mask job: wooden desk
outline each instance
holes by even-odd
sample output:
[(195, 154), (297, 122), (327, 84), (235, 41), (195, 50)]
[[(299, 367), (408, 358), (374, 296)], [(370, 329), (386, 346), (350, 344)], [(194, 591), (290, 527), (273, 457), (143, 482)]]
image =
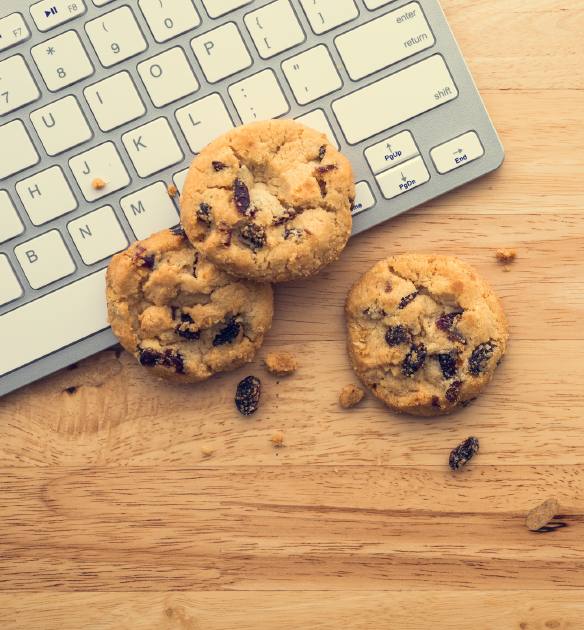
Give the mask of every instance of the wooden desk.
[[(584, 1), (574, 0), (443, 0), (443, 5), (505, 147), (507, 160), (497, 172), (353, 239), (339, 261), (308, 281), (276, 286), (276, 320), (254, 364), (190, 388), (149, 378), (127, 354), (110, 351), (88, 360), (85, 365), (120, 360), (122, 374), (99, 387), (80, 386), (75, 393), (48, 394), (29, 387), (0, 400), (0, 628), (14, 630), (204, 630), (374, 628), (508, 630), (584, 628), (584, 376)], [(337, 404), (341, 386), (356, 381), (345, 354), (344, 298), (352, 283), (378, 259), (399, 252), (434, 252), (456, 255), (475, 266), (500, 295), (512, 330), (508, 354), (488, 389), (465, 411), (435, 420), (396, 415), (368, 395), (356, 409), (344, 410)], [(530, 533), (524, 523), (527, 511), (552, 494), (562, 502), (561, 527), (547, 533)], [(262, 377), (262, 410), (246, 420), (233, 407), (234, 384), (250, 373)], [(450, 449), (470, 434), (480, 437), (481, 451), (466, 470), (455, 475), (446, 464)], [(301, 368), (291, 378), (275, 378), (262, 371), (263, 358), (274, 349), (293, 352)], [(519, 256), (508, 274), (494, 256), (499, 247), (516, 247)], [(285, 445), (277, 450), (270, 441), (275, 431), (283, 431)], [(214, 449), (208, 458), (201, 453), (204, 444)]]

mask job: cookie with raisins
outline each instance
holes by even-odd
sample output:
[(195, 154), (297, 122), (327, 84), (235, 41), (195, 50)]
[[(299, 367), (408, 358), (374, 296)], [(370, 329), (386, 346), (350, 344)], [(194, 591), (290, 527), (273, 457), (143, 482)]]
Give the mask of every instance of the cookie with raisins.
[(394, 256), (378, 263), (358, 280), (349, 292), (345, 306), (348, 329), (347, 349), (351, 363), (358, 377), (377, 397), (394, 410), (421, 416), (444, 415), (466, 406), (491, 380), (495, 369), (505, 354), (508, 336), (508, 326), (499, 299), (487, 283), (473, 268), (453, 257), (434, 255), (407, 255)]
[(350, 162), (330, 144), (325, 135), (292, 120), (266, 120), (241, 126), (228, 132), (205, 147), (191, 164), (181, 195), (181, 220), (188, 237), (198, 250), (214, 264), (231, 274), (259, 281), (279, 282), (309, 277), (339, 257), (350, 235), (352, 225), (351, 208), (355, 195), (354, 178)]
[(181, 382), (197, 382), (208, 378), (215, 373), (235, 369), (252, 360), (271, 324), (273, 313), (273, 293), (269, 284), (234, 278), (200, 256), (190, 243), (181, 228), (165, 230), (132, 245), (125, 251), (113, 257), (107, 270), (106, 287), (108, 318), (114, 333), (124, 348), (134, 355), (149, 372), (164, 379)]

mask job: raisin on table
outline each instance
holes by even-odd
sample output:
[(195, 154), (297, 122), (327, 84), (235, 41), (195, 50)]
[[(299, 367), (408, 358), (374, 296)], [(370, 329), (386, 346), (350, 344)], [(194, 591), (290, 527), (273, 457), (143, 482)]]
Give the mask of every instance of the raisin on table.
[(235, 403), (240, 413), (245, 416), (249, 416), (257, 410), (259, 406), (260, 396), (260, 389), (261, 383), (259, 379), (253, 376), (249, 376), (242, 380), (238, 385), (235, 397)]
[(477, 438), (473, 437), (470, 437), (464, 441), (457, 447), (451, 451), (449, 459), (449, 465), (453, 470), (457, 470), (466, 464), (476, 453), (479, 449), (479, 443)]

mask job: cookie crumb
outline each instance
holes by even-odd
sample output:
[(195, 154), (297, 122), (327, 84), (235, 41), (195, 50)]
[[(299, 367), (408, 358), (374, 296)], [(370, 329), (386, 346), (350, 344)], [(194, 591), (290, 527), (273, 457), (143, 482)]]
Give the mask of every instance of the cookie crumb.
[(350, 384), (343, 387), (340, 397), (340, 402), (343, 408), (350, 408), (354, 406), (363, 399), (365, 395), (364, 391), (354, 385)]
[(282, 434), (278, 432), (273, 435), (273, 442), (274, 446), (278, 446), (276, 447), (282, 446), (283, 442), (283, 436)]
[(334, 472), (338, 474), (339, 472), (337, 468), (335, 466), (334, 468)]
[(504, 272), (510, 272), (511, 270), (509, 266), (505, 266), (503, 269)]
[(265, 370), (277, 376), (283, 376), (291, 374), (297, 370), (297, 364), (294, 358), (289, 354), (269, 354), (266, 358)]
[(555, 498), (549, 498), (540, 505), (529, 512), (526, 518), (526, 526), (532, 531), (537, 531), (546, 525), (558, 514), (560, 509), (558, 500)]
[(167, 189), (167, 192), (170, 197), (174, 197), (177, 195), (178, 191), (177, 187), (174, 185), (169, 185)]
[(92, 180), (91, 184), (94, 189), (99, 190), (105, 187), (107, 183), (102, 179), (100, 178), (96, 178)]
[(449, 465), (453, 470), (457, 470), (466, 464), (476, 453), (479, 449), (479, 443), (477, 438), (473, 437), (470, 437), (464, 441), (457, 447), (451, 451), (449, 459)]
[(210, 446), (206, 445), (205, 444), (202, 448), (202, 451), (205, 456), (207, 456), (211, 455), (213, 451), (212, 450)]
[(517, 257), (517, 253), (515, 249), (503, 250), (505, 249), (499, 249), (496, 253), (497, 258), (502, 262), (509, 263), (513, 261)]

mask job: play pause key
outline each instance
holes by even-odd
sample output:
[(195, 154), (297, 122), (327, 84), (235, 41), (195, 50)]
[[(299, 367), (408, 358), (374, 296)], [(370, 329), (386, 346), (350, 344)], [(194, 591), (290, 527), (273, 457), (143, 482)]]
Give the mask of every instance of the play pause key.
[(40, 31), (48, 31), (57, 26), (81, 16), (86, 13), (86, 6), (84, 0), (43, 0), (30, 7), (30, 11), (36, 25)]

